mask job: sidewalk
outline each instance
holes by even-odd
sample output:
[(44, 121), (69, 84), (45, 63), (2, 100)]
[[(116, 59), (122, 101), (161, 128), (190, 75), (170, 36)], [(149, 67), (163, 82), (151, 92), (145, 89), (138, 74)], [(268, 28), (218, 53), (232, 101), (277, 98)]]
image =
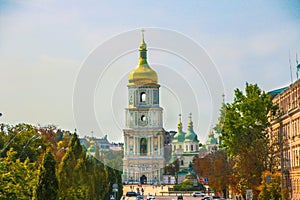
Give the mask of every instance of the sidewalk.
[(123, 185), (123, 195), (127, 194), (126, 193), (126, 192), (131, 191), (137, 192), (139, 190), (141, 194), (142, 187), (144, 190), (144, 196), (148, 196), (146, 195), (151, 194), (154, 196), (162, 196), (162, 192), (168, 193), (168, 188), (172, 188), (174, 186), (172, 185), (159, 186), (149, 185), (144, 185), (138, 186), (137, 184), (133, 184), (131, 185)]

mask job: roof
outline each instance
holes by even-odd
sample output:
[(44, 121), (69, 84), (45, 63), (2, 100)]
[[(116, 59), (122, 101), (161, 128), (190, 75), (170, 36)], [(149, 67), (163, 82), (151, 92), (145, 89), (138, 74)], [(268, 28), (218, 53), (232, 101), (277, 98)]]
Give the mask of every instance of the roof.
[(173, 140), (175, 142), (184, 142), (185, 138), (185, 133), (181, 131), (179, 131), (174, 135)]
[(214, 135), (212, 131), (209, 135), (209, 137), (207, 141), (206, 142), (207, 145), (214, 144), (218, 144), (218, 142), (216, 138), (215, 139)]
[(269, 93), (272, 97), (272, 98), (280, 94), (285, 91), (285, 90), (289, 88), (290, 87), (284, 87), (282, 88), (276, 89), (268, 92), (268, 95)]

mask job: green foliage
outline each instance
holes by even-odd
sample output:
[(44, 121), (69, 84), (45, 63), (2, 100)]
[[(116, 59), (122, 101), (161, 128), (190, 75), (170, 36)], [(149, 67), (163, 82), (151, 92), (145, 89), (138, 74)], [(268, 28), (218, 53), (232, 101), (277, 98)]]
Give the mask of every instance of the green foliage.
[(11, 126), (2, 124), (1, 127), (0, 134), (3, 136), (0, 141), (0, 148), (2, 149), (0, 153), (0, 157), (5, 157), (7, 151), (11, 148), (12, 148), (17, 152), (17, 156), (19, 157), (21, 161), (25, 161), (27, 157), (29, 158), (30, 162), (35, 162), (43, 152), (38, 150), (41, 149), (45, 149), (46, 145), (46, 144), (40, 136), (34, 126), (26, 124), (19, 124), (15, 126)]
[(205, 191), (206, 189), (203, 184), (201, 184), (198, 186), (194, 186), (194, 183), (193, 182), (189, 180), (187, 180), (183, 181), (183, 182), (179, 184), (175, 184), (173, 188), (174, 191)]
[(120, 171), (122, 171), (122, 162), (124, 155), (124, 151), (122, 150), (118, 151), (102, 151), (101, 154), (104, 154), (104, 161), (106, 165), (114, 169), (116, 169)]
[(7, 157), (2, 159), (1, 158), (0, 167), (0, 199), (13, 199), (11, 200), (20, 199), (32, 199), (33, 195), (33, 190), (36, 183), (36, 171), (33, 164), (29, 162), (29, 158), (22, 162), (17, 157), (17, 152), (11, 148), (7, 153)]
[(260, 192), (259, 195), (259, 199), (262, 200), (277, 200), (281, 199), (281, 176), (279, 172), (277, 172), (273, 174), (270, 172), (268, 171), (264, 171), (262, 175), (262, 182), (260, 187), (259, 188)]
[[(86, 157), (76, 133), (72, 135), (68, 132), (57, 130), (55, 126), (40, 127), (36, 127), (26, 124), (19, 124), (15, 126), (0, 124), (0, 199), (71, 199), (108, 199), (111, 192), (113, 183), (117, 183), (119, 186), (118, 198), (121, 198), (122, 193), (121, 172), (115, 169), (103, 166), (105, 165), (93, 157)], [(123, 151), (109, 154), (106, 159), (116, 161), (115, 165), (119, 166), (123, 155)]]
[(267, 130), (270, 125), (268, 119), (268, 114), (271, 112), (275, 112), (276, 108), (272, 104), (270, 97), (255, 84), (250, 84), (246, 83), (245, 94), (237, 88), (235, 91), (235, 95), (234, 102), (230, 104), (226, 104), (226, 115), (224, 119), (224, 125), (222, 131), (222, 136), (221, 138), (222, 144), (229, 156), (234, 162), (232, 181), (232, 188), (237, 192), (244, 194), (246, 189), (252, 188), (255, 197), (258, 193), (257, 188), (260, 185), (262, 172), (273, 167), (272, 163), (268, 162), (268, 156), (270, 148), (269, 145), (269, 139)]
[(42, 164), (39, 171), (38, 178), (38, 182), (37, 184), (35, 198), (38, 200), (55, 200), (57, 199), (58, 191), (58, 180), (56, 174), (56, 162), (54, 157), (51, 151), (51, 148), (47, 148), (46, 152), (43, 159)]
[(100, 159), (100, 154), (99, 145), (97, 141), (96, 143), (95, 152), (95, 156), (94, 156), (96, 160), (100, 161), (101, 157)]
[(85, 165), (83, 163), (84, 156), (82, 147), (76, 133), (72, 135), (72, 137), (70, 142), (68, 146), (68, 149), (60, 164), (58, 171), (59, 183), (59, 198), (64, 199), (85, 198), (86, 194), (86, 189), (85, 185), (82, 185), (83, 180), (84, 182), (83, 176), (85, 168), (84, 169)]

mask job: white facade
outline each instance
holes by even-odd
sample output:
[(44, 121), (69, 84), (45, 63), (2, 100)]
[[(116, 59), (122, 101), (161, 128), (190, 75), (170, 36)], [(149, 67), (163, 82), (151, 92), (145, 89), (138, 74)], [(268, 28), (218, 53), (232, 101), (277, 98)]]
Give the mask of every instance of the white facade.
[(163, 182), (163, 174), (165, 161), (164, 158), (164, 135), (162, 109), (159, 105), (159, 89), (160, 85), (156, 83), (157, 79), (156, 74), (149, 66), (146, 59), (146, 45), (142, 43), (140, 47), (140, 55), (141, 55), (138, 67), (129, 75), (128, 94), (128, 106), (125, 110), (125, 114), (126, 118), (125, 127), (123, 130), (124, 138), (123, 178), (123, 182), (139, 182), (143, 183), (158, 182)]

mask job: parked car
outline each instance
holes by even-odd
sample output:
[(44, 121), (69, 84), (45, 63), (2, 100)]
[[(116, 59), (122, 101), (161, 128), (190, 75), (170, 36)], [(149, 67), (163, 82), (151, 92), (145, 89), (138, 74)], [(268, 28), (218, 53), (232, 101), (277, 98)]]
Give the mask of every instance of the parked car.
[(126, 197), (137, 197), (137, 193), (132, 191), (130, 191), (126, 193)]
[(209, 196), (204, 196), (206, 197), (202, 197), (201, 200), (211, 200), (211, 197)]
[(183, 196), (182, 195), (178, 195), (177, 198), (177, 200), (183, 200)]
[(155, 197), (153, 195), (149, 194), (147, 197), (147, 200), (155, 200)]
[(193, 192), (192, 195), (194, 197), (205, 197), (205, 194), (201, 192)]

